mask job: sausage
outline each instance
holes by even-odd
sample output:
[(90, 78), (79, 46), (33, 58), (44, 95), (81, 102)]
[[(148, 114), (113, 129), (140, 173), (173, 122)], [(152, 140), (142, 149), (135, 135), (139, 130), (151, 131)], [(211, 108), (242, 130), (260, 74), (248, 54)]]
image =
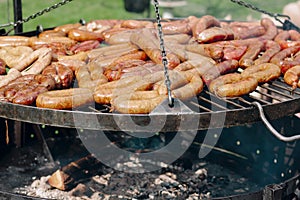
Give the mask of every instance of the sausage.
[(279, 66), (271, 63), (261, 63), (263, 64), (255, 65), (251, 66), (245, 69), (241, 74), (242, 76), (247, 77), (251, 76), (257, 79), (258, 83), (265, 83), (276, 79), (281, 75), (281, 71)]
[(34, 50), (30, 47), (26, 46), (18, 46), (14, 47), (2, 47), (0, 50), (0, 58), (3, 59), (8, 67), (11, 68), (12, 68), (17, 65), (29, 56), (33, 51)]
[(231, 73), (220, 76), (212, 81), (209, 86), (209, 90), (217, 96), (222, 97), (238, 97), (249, 93), (255, 90), (258, 85), (258, 82), (256, 78), (252, 77), (245, 77), (238, 73)]
[(300, 46), (293, 46), (282, 50), (274, 55), (271, 59), (270, 62), (279, 66), (281, 66), (283, 61), (288, 57), (292, 55), (297, 53), (300, 49)]
[(85, 63), (88, 59), (88, 53), (86, 52), (79, 52), (79, 53), (72, 55), (58, 55), (57, 58), (58, 62), (69, 67), (74, 71), (75, 71), (76, 67), (77, 69), (80, 64), (81, 66), (81, 63)]
[(108, 81), (106, 77), (103, 74), (103, 68), (102, 68), (98, 66), (94, 63), (90, 63), (87, 65), (83, 65), (78, 68), (75, 73), (77, 81), (78, 81), (78, 86), (81, 88), (88, 88), (92, 90), (98, 85), (100, 85), (107, 82)]
[(249, 66), (253, 65), (255, 59), (256, 59), (263, 48), (264, 44), (263, 42), (257, 40), (257, 42), (255, 43), (250, 44), (247, 49), (243, 56), (240, 58), (239, 63), (240, 67), (245, 68), (249, 67)]
[[(86, 28), (86, 30), (91, 31), (103, 31), (109, 29), (111, 29), (115, 27), (119, 27), (123, 20), (114, 20), (110, 19), (108, 20), (102, 19), (98, 19), (96, 20), (92, 20), (87, 23), (84, 27)], [(79, 27), (79, 28), (83, 28), (83, 27)]]
[(218, 19), (210, 15), (204, 15), (206, 16), (202, 16), (197, 22), (193, 22), (192, 30), (192, 34), (195, 39), (197, 39), (200, 33), (206, 29), (214, 26), (219, 27), (221, 27), (220, 22)]
[(36, 50), (16, 66), (14, 67), (17, 69), (21, 71), (22, 75), (31, 74), (38, 74), (42, 72), (44, 68), (50, 64), (52, 59), (52, 53), (51, 55), (52, 50), (49, 48), (41, 48)]
[(223, 48), (223, 47), (218, 45), (204, 44), (200, 44), (196, 43), (198, 44), (189, 44), (185, 46), (185, 48), (186, 50), (191, 52), (200, 54), (204, 56), (210, 57), (215, 60), (222, 59), (224, 55)]
[(167, 98), (167, 95), (159, 95), (156, 90), (152, 90), (148, 91), (136, 91), (132, 93), (128, 94), (124, 94), (119, 96), (115, 98), (111, 101), (112, 111), (116, 111), (121, 113), (132, 114), (145, 114), (149, 113), (157, 107), (161, 102)]
[(104, 72), (103, 74), (107, 77), (109, 81), (116, 80), (120, 79), (124, 72), (124, 69), (129, 68), (135, 67), (138, 66), (142, 66), (146, 64), (146, 61), (142, 60), (132, 59), (134, 60), (125, 60), (122, 62), (115, 63), (117, 62), (115, 62), (107, 67)]
[(69, 110), (70, 109), (79, 107), (92, 102), (94, 101), (93, 98), (92, 92), (90, 89), (84, 88), (70, 88), (72, 89), (55, 90), (42, 93), (37, 96), (36, 102), (36, 106), (42, 108), (56, 109), (60, 109)]
[(188, 23), (188, 20), (184, 20), (184, 19), (182, 20), (176, 20), (164, 22), (161, 22), (162, 28), (162, 30), (165, 35), (182, 34), (191, 34), (192, 30)]
[(300, 73), (300, 65), (297, 65), (293, 67), (289, 69), (288, 69), (284, 75), (284, 80), (287, 84), (292, 86), (293, 89), (296, 89), (298, 86), (300, 89), (300, 83), (299, 79)]
[(186, 44), (191, 40), (191, 36), (187, 34), (174, 34), (172, 35), (166, 35), (164, 36), (164, 40), (166, 43), (167, 44), (173, 42), (175, 42), (181, 44)]
[(294, 30), (288, 30), (288, 31), (290, 35), (290, 39), (293, 41), (300, 41), (300, 33), (298, 31)]
[(127, 30), (127, 29), (125, 30), (121, 30), (116, 32), (109, 35), (108, 36), (108, 32), (103, 33), (105, 38), (105, 43), (110, 44), (108, 45), (113, 45), (125, 43), (130, 43), (130, 40), (131, 34), (135, 31), (137, 30), (133, 29)]
[(80, 42), (91, 40), (96, 40), (100, 42), (104, 41), (104, 37), (102, 33), (90, 31), (77, 29), (71, 29), (68, 33), (68, 37), (73, 40)]
[(64, 46), (64, 47), (68, 48), (72, 46), (78, 42), (70, 38), (66, 37), (40, 37), (42, 38), (34, 37), (30, 37), (29, 40), (29, 46), (35, 49), (37, 49), (44, 45), (59, 44), (60, 46)]
[(209, 43), (226, 40), (230, 40), (234, 39), (234, 34), (232, 30), (228, 28), (215, 27), (211, 27), (211, 28), (206, 29), (199, 33), (196, 39), (199, 43)]
[(100, 44), (98, 40), (89, 40), (79, 43), (76, 44), (69, 49), (72, 53), (76, 54), (83, 51), (88, 51), (96, 48), (99, 47)]
[(227, 73), (236, 71), (238, 68), (239, 67), (238, 62), (237, 60), (226, 60), (217, 64), (213, 67), (208, 70), (202, 75), (202, 79), (205, 84), (208, 85), (209, 85), (211, 81), (215, 79), (221, 75), (227, 74)]
[(154, 28), (154, 23), (150, 21), (142, 20), (124, 20), (120, 23), (120, 27), (125, 28), (135, 29), (146, 28)]
[(9, 83), (19, 77), (22, 76), (21, 72), (20, 72), (16, 69), (13, 68), (9, 70), (7, 74), (8, 75), (1, 75), (0, 84), (0, 89), (3, 86), (7, 85)]
[(0, 36), (0, 47), (5, 47), (9, 46), (13, 47), (20, 46), (29, 46), (30, 42), (29, 44), (29, 37), (23, 36)]
[(2, 59), (0, 57), (0, 75), (5, 75), (6, 73), (6, 62)]
[(278, 53), (281, 49), (280, 45), (278, 43), (271, 40), (268, 40), (265, 44), (265, 50), (260, 57), (259, 57), (255, 60), (254, 61), (254, 65), (256, 65), (264, 63), (268, 63), (275, 54)]
[(52, 90), (55, 89), (55, 81), (53, 77), (49, 75), (37, 74), (38, 75), (34, 75), (34, 80), (38, 82), (40, 84), (38, 85), (44, 87), (48, 90)]
[(79, 23), (75, 23), (73, 24), (66, 24), (58, 26), (54, 28), (54, 31), (61, 31), (65, 33), (66, 34), (68, 34), (69, 31), (73, 29), (76, 29), (82, 26), (83, 25)]
[(141, 77), (148, 75), (148, 74), (152, 74), (163, 70), (163, 68), (162, 66), (151, 62), (148, 62), (141, 66), (132, 67), (130, 68), (126, 68), (122, 71), (123, 73), (121, 77), (122, 78), (128, 77), (131, 76), (143, 76)]
[(276, 26), (272, 20), (268, 18), (264, 18), (262, 19), (261, 20), (261, 26), (263, 26), (264, 27), (266, 31), (265, 34), (259, 37), (260, 39), (269, 40), (273, 40), (276, 36), (278, 34), (278, 30)]
[(35, 87), (28, 87), (24, 89), (22, 89), (17, 92), (12, 100), (12, 103), (26, 105), (32, 105), (34, 104), (36, 100), (38, 95), (48, 91), (46, 87), (42, 86), (37, 86)]
[(43, 37), (45, 38), (56, 37), (65, 37), (67, 34), (64, 32), (60, 30), (46, 30), (38, 34), (39, 39), (40, 38), (44, 38)]
[(289, 31), (285, 30), (280, 31), (275, 37), (274, 40), (276, 42), (286, 41), (290, 39), (290, 35)]
[[(187, 84), (189, 81), (186, 76), (186, 72), (181, 71), (177, 71), (176, 70), (172, 71), (169, 71), (170, 89), (172, 90)], [(160, 94), (167, 94), (167, 87), (165, 83), (165, 80), (164, 80), (157, 82), (154, 86), (154, 87), (158, 92)]]
[(300, 65), (300, 54), (298, 53), (297, 53), (292, 60), (283, 60), (281, 63), (281, 70), (282, 74), (285, 74), (287, 70), (295, 66), (296, 65)]
[(189, 82), (181, 87), (177, 88), (172, 91), (172, 95), (175, 99), (176, 98), (183, 100), (186, 100), (196, 96), (197, 95), (203, 90), (203, 83), (201, 78), (199, 74), (195, 74), (187, 72), (185, 75), (187, 79)]
[(70, 68), (60, 64), (56, 62), (52, 62), (51, 65), (47, 66), (42, 72), (43, 75), (48, 75), (52, 77), (55, 81), (55, 88), (58, 89), (65, 89), (70, 87), (72, 83), (74, 78), (74, 74), (73, 72)]
[(139, 76), (131, 76), (114, 81), (108, 82), (97, 86), (94, 90), (94, 101), (100, 104), (109, 104), (112, 100), (115, 97), (125, 93), (132, 93), (136, 91), (148, 90), (152, 89), (153, 85), (154, 84), (164, 79), (164, 73), (163, 71), (159, 71), (152, 74), (149, 74), (143, 77)]
[(266, 32), (264, 27), (260, 26), (252, 26), (254, 27), (249, 27), (245, 28), (245, 30), (235, 32), (234, 28), (233, 30), (235, 34), (235, 38), (239, 39), (243, 39), (254, 38), (259, 37), (265, 34), (265, 32)]
[(97, 59), (104, 60), (107, 58), (116, 57), (130, 53), (135, 52), (136, 52), (139, 50), (137, 46), (130, 43), (123, 43), (121, 44), (114, 45), (108, 46), (106, 46), (99, 48), (91, 50), (88, 54), (88, 58), (91, 60)]
[[(162, 58), (161, 51), (159, 48), (159, 41), (156, 37), (151, 30), (146, 29), (142, 29), (140, 33), (134, 32), (131, 36), (131, 42), (141, 48), (154, 63), (161, 64), (162, 62)], [(172, 69), (176, 67), (180, 62), (180, 59), (173, 53), (167, 50), (166, 55), (168, 62), (168, 68)]]
[(228, 60), (240, 60), (247, 50), (247, 45), (237, 45), (239, 46), (231, 45), (227, 45), (225, 46), (224, 47), (223, 52), (224, 56), (223, 54), (223, 59)]

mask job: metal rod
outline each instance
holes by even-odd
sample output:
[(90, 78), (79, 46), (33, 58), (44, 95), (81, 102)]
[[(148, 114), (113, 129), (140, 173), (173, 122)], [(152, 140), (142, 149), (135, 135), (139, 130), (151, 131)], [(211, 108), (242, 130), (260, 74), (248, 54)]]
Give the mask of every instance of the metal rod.
[(23, 31), (23, 24), (21, 23), (17, 23), (18, 21), (22, 21), (22, 0), (13, 0), (14, 16), (14, 21), (16, 25), (14, 28), (15, 34), (22, 33)]
[(260, 116), (263, 122), (273, 135), (279, 139), (280, 140), (286, 142), (291, 142), (297, 140), (299, 140), (300, 139), (300, 135), (296, 135), (288, 137), (282, 135), (278, 132), (273, 127), (269, 122), (266, 117), (264, 113), (263, 108), (261, 104), (257, 102), (253, 102), (252, 104), (256, 106), (258, 108)]

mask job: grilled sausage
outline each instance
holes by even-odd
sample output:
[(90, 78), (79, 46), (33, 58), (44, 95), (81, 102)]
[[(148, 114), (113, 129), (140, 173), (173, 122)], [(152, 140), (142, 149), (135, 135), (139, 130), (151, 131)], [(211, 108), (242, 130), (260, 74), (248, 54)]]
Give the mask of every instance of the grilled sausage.
[(284, 75), (284, 80), (287, 84), (291, 85), (293, 89), (298, 88), (296, 87), (300, 87), (300, 83), (299, 79), (300, 73), (300, 65), (297, 65), (293, 67), (289, 69), (288, 69)]
[(261, 24), (265, 29), (266, 30), (265, 34), (259, 37), (260, 39), (269, 40), (273, 40), (276, 36), (278, 34), (278, 30), (276, 26), (272, 20), (268, 18), (265, 18), (261, 19)]
[(234, 34), (232, 30), (228, 28), (215, 27), (211, 27), (211, 28), (206, 29), (199, 33), (196, 39), (199, 43), (209, 43), (226, 40), (230, 40), (234, 39)]
[(220, 22), (218, 19), (210, 15), (204, 15), (206, 16), (202, 16), (199, 20), (196, 21), (192, 27), (192, 29), (193, 37), (197, 40), (200, 33), (206, 29), (216, 26), (217, 27), (221, 27)]
[(115, 98), (111, 101), (112, 110), (115, 111), (122, 113), (135, 114), (145, 114), (149, 113), (157, 107), (163, 100), (167, 98), (167, 95), (159, 95), (156, 90), (152, 90), (148, 91), (135, 91), (134, 93), (121, 95)]
[(92, 92), (90, 89), (82, 88), (70, 88), (72, 89), (55, 90), (42, 93), (38, 95), (36, 101), (36, 105), (37, 107), (53, 109), (62, 109), (66, 110), (82, 106), (89, 103), (93, 102), (93, 97)]
[(60, 64), (56, 62), (52, 62), (52, 64), (46, 67), (42, 72), (43, 75), (48, 75), (52, 76), (55, 81), (55, 88), (60, 89), (65, 89), (70, 87), (73, 81), (74, 77), (73, 71), (70, 68)]
[(240, 67), (245, 68), (249, 67), (249, 66), (253, 65), (254, 61), (258, 56), (262, 49), (264, 45), (263, 42), (261, 42), (257, 40), (257, 42), (252, 44), (248, 45), (248, 47), (244, 55), (240, 58), (239, 63)]
[(202, 75), (202, 79), (205, 84), (208, 85), (209, 85), (211, 81), (215, 79), (221, 75), (227, 74), (227, 73), (236, 71), (238, 68), (239, 67), (238, 62), (237, 60), (226, 60), (217, 64), (213, 67), (208, 70)]
[(1, 75), (0, 84), (0, 89), (3, 86), (7, 85), (10, 82), (21, 76), (22, 76), (21, 72), (20, 72), (16, 69), (13, 68), (9, 70), (7, 74), (8, 75)]
[(29, 37), (23, 36), (0, 36), (0, 47), (5, 47), (9, 46), (13, 47), (20, 46), (29, 46), (30, 42), (29, 44)]
[(258, 83), (265, 83), (276, 79), (281, 75), (281, 71), (279, 66), (271, 63), (261, 63), (263, 64), (255, 65), (251, 66), (245, 69), (241, 74), (242, 76), (247, 77), (251, 76), (257, 79)]
[(231, 73), (220, 76), (212, 81), (209, 86), (209, 90), (217, 96), (222, 97), (238, 97), (249, 93), (255, 90), (258, 85), (258, 80), (257, 82), (256, 78), (250, 77), (245, 77), (238, 73)]
[(2, 75), (6, 74), (6, 64), (4, 60), (0, 58), (0, 75)]
[(264, 63), (268, 63), (274, 55), (280, 51), (281, 49), (279, 44), (278, 43), (271, 40), (268, 40), (265, 44), (265, 50), (260, 57), (259, 57), (255, 60), (254, 61), (254, 65), (256, 65)]
[(97, 40), (89, 40), (76, 44), (69, 49), (72, 53), (76, 54), (83, 51), (88, 51), (96, 48), (99, 47), (99, 41)]
[(104, 37), (102, 33), (90, 31), (77, 29), (71, 29), (68, 33), (68, 37), (73, 40), (80, 42), (91, 40), (96, 40), (100, 42), (104, 40)]

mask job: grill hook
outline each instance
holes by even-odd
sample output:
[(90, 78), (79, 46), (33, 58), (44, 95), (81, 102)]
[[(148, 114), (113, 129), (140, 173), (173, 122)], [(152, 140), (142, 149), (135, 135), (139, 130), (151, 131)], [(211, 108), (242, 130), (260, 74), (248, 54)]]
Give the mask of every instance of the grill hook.
[(300, 139), (300, 135), (296, 135), (288, 137), (282, 135), (277, 131), (276, 130), (270, 123), (267, 119), (264, 113), (262, 105), (258, 102), (252, 102), (252, 104), (258, 108), (261, 120), (274, 136), (278, 138), (280, 140), (286, 142), (292, 142)]

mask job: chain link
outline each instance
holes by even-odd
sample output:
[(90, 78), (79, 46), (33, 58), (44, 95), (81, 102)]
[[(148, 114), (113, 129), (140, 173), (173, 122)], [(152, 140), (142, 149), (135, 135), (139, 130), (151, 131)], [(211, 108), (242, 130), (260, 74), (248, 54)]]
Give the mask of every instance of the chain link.
[[(37, 12), (22, 20), (19, 20), (14, 23), (12, 22), (6, 24), (0, 25), (0, 28), (9, 26), (13, 26), (15, 27), (20, 25), (29, 21), (45, 14), (46, 13), (51, 12), (51, 11), (60, 7), (67, 4), (68, 3), (72, 2), (74, 0), (62, 0), (62, 1), (53, 5), (42, 10)], [(11, 31), (10, 29), (9, 33)]]
[(270, 16), (274, 18), (282, 24), (285, 23), (279, 18), (278, 17), (288, 18), (286, 19), (290, 20), (290, 17), (287, 15), (275, 13), (272, 13), (265, 10), (259, 8), (253, 5), (240, 0), (229, 0), (232, 2), (245, 7), (248, 8), (252, 9), (253, 10)]
[(168, 94), (169, 106), (172, 107), (174, 106), (174, 102), (171, 93), (171, 83), (168, 72), (168, 61), (166, 55), (165, 47), (164, 43), (162, 27), (161, 23), (161, 19), (159, 9), (159, 4), (157, 0), (154, 0), (154, 4), (156, 16), (157, 23), (158, 29), (158, 33), (160, 40), (160, 44), (162, 59), (163, 67), (164, 65), (165, 83), (167, 88)]

